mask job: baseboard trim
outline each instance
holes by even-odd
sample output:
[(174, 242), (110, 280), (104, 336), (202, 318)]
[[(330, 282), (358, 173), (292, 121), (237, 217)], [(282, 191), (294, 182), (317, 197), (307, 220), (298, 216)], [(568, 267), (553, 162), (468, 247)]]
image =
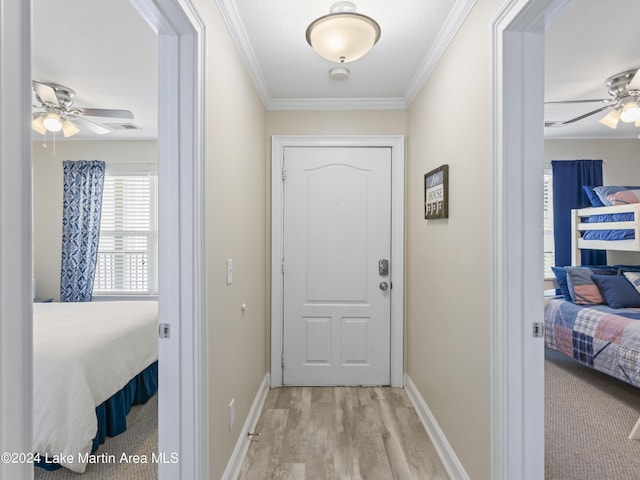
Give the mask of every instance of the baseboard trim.
[(447, 472), (452, 480), (470, 480), (470, 479), (439, 426), (437, 422), (420, 393), (408, 374), (405, 373), (405, 387), (406, 391), (438, 454), (444, 465)]
[(222, 476), (222, 480), (235, 480), (238, 476), (250, 445), (250, 439), (248, 433), (253, 431), (257, 424), (270, 387), (270, 374), (267, 372), (258, 390), (246, 419), (235, 447), (230, 458), (226, 468)]

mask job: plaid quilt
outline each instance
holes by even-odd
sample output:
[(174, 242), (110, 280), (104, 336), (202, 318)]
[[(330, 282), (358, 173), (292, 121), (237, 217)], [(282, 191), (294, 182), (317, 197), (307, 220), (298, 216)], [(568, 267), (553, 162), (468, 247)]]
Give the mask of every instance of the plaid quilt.
[(605, 305), (579, 305), (560, 299), (553, 299), (545, 306), (545, 346), (566, 354), (584, 364), (640, 388), (640, 308), (631, 308), (613, 309)]

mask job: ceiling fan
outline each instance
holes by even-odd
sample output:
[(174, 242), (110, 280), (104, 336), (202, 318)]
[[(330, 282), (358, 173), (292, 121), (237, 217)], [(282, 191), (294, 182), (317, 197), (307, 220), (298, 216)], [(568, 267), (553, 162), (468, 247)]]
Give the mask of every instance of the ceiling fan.
[(565, 121), (545, 121), (545, 127), (558, 127), (570, 124), (599, 113), (609, 109), (610, 110), (599, 122), (615, 130), (620, 120), (627, 123), (635, 123), (635, 127), (640, 127), (640, 69), (633, 69), (613, 75), (606, 80), (606, 84), (610, 98), (583, 100), (575, 100), (555, 101), (545, 102), (545, 104), (566, 104), (589, 103), (601, 103), (603, 105), (594, 110)]
[(39, 110), (33, 112), (32, 129), (44, 135), (48, 132), (62, 132), (65, 137), (70, 137), (80, 132), (80, 126), (96, 134), (105, 134), (112, 130), (97, 122), (84, 117), (103, 117), (125, 119), (134, 119), (133, 114), (127, 110), (85, 108), (73, 106), (73, 99), (75, 91), (67, 87), (55, 83), (34, 81), (32, 83), (37, 104), (33, 107)]

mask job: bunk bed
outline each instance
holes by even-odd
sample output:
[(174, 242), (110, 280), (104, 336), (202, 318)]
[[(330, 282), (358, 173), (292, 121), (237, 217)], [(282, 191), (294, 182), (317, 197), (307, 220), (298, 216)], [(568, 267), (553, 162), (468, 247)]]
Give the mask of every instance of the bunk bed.
[(157, 390), (158, 310), (156, 301), (111, 301), (105, 302), (33, 303), (33, 323), (34, 375), (33, 389), (34, 451), (37, 455), (35, 464), (50, 471), (62, 466), (78, 473), (83, 473), (91, 455), (108, 436), (115, 436), (126, 429), (126, 416), (132, 404), (145, 403)]
[[(554, 269), (562, 296), (545, 303), (545, 346), (573, 358), (583, 364), (640, 388), (640, 281), (640, 266), (617, 265), (609, 266), (581, 266), (580, 250), (585, 249), (640, 252), (640, 202), (621, 205), (609, 205), (573, 210), (571, 214), (572, 230), (572, 267)], [(629, 434), (630, 439), (640, 440), (640, 418)]]

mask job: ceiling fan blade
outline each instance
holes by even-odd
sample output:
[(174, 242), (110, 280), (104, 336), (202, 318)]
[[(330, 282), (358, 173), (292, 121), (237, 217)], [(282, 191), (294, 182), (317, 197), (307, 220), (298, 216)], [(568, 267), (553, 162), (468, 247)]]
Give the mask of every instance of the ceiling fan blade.
[(547, 104), (567, 104), (590, 103), (599, 103), (610, 102), (612, 101), (611, 97), (606, 99), (597, 99), (575, 100), (554, 101), (550, 101), (544, 102), (545, 106)]
[(640, 90), (640, 69), (638, 69), (634, 76), (629, 83), (628, 88), (630, 90)]
[(72, 116), (73, 120), (78, 126), (83, 127), (94, 133), (102, 135), (112, 131), (102, 125), (79, 116)]
[(39, 99), (49, 106), (60, 107), (56, 93), (54, 88), (49, 85), (33, 80), (32, 85), (34, 90)]
[(133, 119), (134, 117), (132, 113), (127, 110), (105, 109), (86, 108), (78, 107), (73, 107), (73, 113), (86, 116), (106, 117), (110, 118)]
[(555, 121), (545, 122), (545, 127), (552, 127), (565, 125), (573, 123), (603, 111), (612, 106), (610, 105), (606, 105), (599, 108), (571, 119), (564, 121)]

